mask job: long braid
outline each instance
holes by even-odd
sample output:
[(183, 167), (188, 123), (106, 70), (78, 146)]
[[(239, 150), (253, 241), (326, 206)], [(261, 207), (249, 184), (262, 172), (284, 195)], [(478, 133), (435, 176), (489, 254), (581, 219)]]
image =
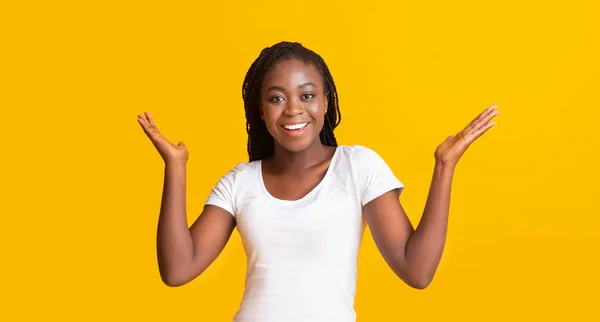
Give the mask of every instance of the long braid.
[(296, 42), (280, 42), (270, 47), (264, 48), (248, 70), (242, 86), (242, 95), (244, 103), (246, 119), (246, 130), (248, 135), (247, 150), (250, 161), (263, 159), (272, 155), (274, 151), (274, 141), (261, 118), (260, 107), (260, 87), (265, 74), (270, 66), (280, 59), (296, 58), (307, 63), (312, 63), (322, 75), (328, 96), (328, 107), (325, 117), (325, 123), (319, 135), (322, 144), (337, 147), (338, 144), (334, 134), (334, 129), (339, 125), (341, 118), (336, 87), (328, 67), (320, 55)]

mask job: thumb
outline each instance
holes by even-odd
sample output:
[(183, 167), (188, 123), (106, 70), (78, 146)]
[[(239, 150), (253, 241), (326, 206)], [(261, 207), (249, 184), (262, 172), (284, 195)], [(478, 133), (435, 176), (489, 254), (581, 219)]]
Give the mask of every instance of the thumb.
[(177, 144), (177, 145), (181, 147), (185, 147), (185, 145), (183, 141), (182, 141)]

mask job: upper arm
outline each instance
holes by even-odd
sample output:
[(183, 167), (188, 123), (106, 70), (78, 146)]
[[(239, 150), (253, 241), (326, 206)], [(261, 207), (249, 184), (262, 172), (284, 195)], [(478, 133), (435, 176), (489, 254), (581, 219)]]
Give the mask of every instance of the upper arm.
[(205, 203), (203, 211), (190, 228), (190, 232), (193, 243), (193, 274), (194, 278), (201, 273), (215, 260), (225, 247), (236, 225), (235, 189), (236, 177), (238, 176), (241, 165), (239, 165), (220, 178), (220, 179), (213, 187)]
[(377, 247), (388, 264), (400, 277), (405, 276), (402, 272), (405, 266), (403, 262), (405, 245), (414, 230), (399, 200), (400, 195), (404, 188), (403, 184), (398, 180), (389, 166), (375, 151), (358, 145), (354, 150), (352, 159), (353, 167), (353, 173), (358, 190), (358, 196), (364, 208), (366, 219)]
[(206, 268), (211, 265), (225, 247), (236, 225), (235, 218), (226, 210), (218, 206), (207, 204), (200, 215), (190, 228), (190, 232), (193, 243), (192, 279), (201, 274)]
[(404, 280), (407, 278), (405, 260), (404, 254), (406, 245), (409, 238), (414, 231), (413, 227), (399, 200), (399, 189), (394, 189), (372, 200), (364, 207), (366, 219), (374, 241), (381, 254), (390, 267), (398, 276)]

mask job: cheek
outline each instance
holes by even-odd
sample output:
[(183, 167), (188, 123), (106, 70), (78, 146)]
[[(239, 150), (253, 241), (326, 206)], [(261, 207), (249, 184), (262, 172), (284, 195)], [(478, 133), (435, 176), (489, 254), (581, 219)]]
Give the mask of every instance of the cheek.
[(322, 100), (320, 100), (320, 101), (312, 103), (310, 107), (310, 112), (314, 118), (320, 121), (323, 121), (325, 114), (327, 103), (326, 101)]
[(276, 123), (278, 119), (279, 115), (273, 111), (267, 108), (263, 112), (263, 121), (270, 133), (276, 127)]

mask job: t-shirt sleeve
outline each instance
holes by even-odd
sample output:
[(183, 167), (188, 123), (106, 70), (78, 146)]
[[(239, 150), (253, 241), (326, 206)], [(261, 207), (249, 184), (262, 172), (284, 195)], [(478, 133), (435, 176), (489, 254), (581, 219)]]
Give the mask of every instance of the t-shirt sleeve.
[(223, 176), (219, 180), (213, 187), (204, 205), (212, 205), (217, 206), (229, 212), (234, 218), (236, 213), (235, 209), (234, 194), (236, 176), (239, 171), (239, 165), (238, 165)]
[(353, 147), (352, 156), (352, 165), (353, 173), (356, 183), (360, 200), (363, 206), (369, 202), (387, 192), (395, 189), (399, 189), (400, 193), (403, 191), (404, 185), (395, 175), (383, 158), (373, 150), (362, 146), (357, 145)]

